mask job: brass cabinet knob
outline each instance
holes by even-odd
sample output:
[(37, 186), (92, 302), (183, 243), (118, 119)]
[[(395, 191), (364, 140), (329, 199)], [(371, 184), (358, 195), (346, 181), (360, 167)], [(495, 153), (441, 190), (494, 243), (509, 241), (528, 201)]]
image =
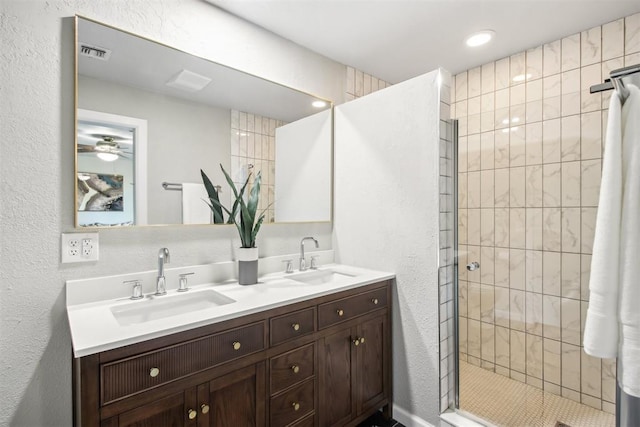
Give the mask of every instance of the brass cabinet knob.
[(160, 371), (159, 369), (160, 368), (154, 367), (150, 369), (149, 375), (154, 378), (158, 376)]
[(209, 409), (209, 405), (205, 404), (202, 404), (201, 407), (201, 411), (203, 414), (207, 414), (208, 413), (210, 408)]
[(375, 305), (378, 305), (379, 301), (377, 298), (373, 298), (375, 299), (372, 299), (372, 303)]
[(358, 346), (360, 343), (360, 339), (356, 337), (356, 338), (352, 340), (353, 344), (356, 346)]
[(360, 338), (360, 343), (363, 344), (365, 343), (365, 338), (363, 337)]
[(296, 374), (300, 372), (299, 371), (300, 369), (298, 365), (293, 365), (292, 364), (291, 369), (295, 375)]
[(300, 408), (300, 404), (296, 402), (292, 404), (292, 406), (294, 410), (294, 411), (298, 411)]
[(294, 331), (298, 331), (300, 329), (300, 325), (299, 323), (296, 323), (292, 324), (292, 327)]
[(233, 342), (233, 349), (237, 351), (238, 350), (241, 348), (241, 343), (237, 341), (235, 342)]
[(189, 409), (188, 414), (188, 418), (191, 420), (195, 419), (197, 415), (197, 412), (195, 410), (191, 409)]
[(344, 311), (341, 309), (339, 309), (335, 312), (337, 312), (338, 316), (342, 316), (344, 315)]

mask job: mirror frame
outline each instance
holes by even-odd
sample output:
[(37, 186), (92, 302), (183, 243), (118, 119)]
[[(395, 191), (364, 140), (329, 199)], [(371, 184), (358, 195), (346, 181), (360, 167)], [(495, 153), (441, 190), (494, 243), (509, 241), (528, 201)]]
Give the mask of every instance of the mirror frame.
[(77, 187), (78, 165), (78, 137), (79, 105), (79, 53), (78, 49), (79, 41), (79, 20), (82, 19), (159, 45), (204, 61), (211, 62), (233, 71), (247, 75), (300, 93), (326, 102), (329, 107), (322, 111), (330, 110), (331, 126), (330, 156), (331, 160), (329, 165), (331, 179), (329, 184), (330, 188), (330, 218), (325, 221), (296, 221), (266, 222), (262, 225), (299, 224), (320, 224), (333, 222), (334, 206), (333, 196), (334, 192), (334, 141), (335, 137), (334, 120), (334, 114), (335, 102), (317, 95), (265, 78), (213, 60), (166, 44), (155, 40), (76, 13), (74, 17), (74, 138), (74, 186), (73, 191), (74, 229), (79, 230), (127, 229), (144, 227), (199, 226), (210, 226), (233, 225), (231, 224), (183, 224), (179, 223), (171, 224), (148, 224), (125, 226), (79, 226), (78, 197)]

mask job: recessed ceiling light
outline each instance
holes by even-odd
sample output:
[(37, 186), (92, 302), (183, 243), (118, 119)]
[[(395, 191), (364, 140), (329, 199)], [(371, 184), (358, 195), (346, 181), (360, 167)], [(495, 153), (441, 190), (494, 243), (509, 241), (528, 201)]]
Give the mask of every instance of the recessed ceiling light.
[(475, 47), (483, 45), (487, 43), (492, 39), (495, 34), (494, 30), (484, 30), (474, 33), (467, 37), (466, 42), (467, 46), (471, 47)]
[(312, 106), (316, 108), (322, 108), (326, 106), (328, 104), (324, 101), (318, 100), (312, 102)]
[(532, 76), (533, 75), (528, 73), (526, 74), (522, 74), (514, 76), (512, 80), (515, 82), (521, 82), (530, 79)]

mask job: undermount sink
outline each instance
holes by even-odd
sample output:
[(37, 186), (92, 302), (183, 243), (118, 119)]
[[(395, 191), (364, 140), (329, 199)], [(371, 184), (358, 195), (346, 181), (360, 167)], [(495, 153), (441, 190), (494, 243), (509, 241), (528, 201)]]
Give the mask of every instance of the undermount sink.
[(314, 270), (312, 271), (303, 272), (288, 276), (288, 278), (299, 282), (311, 285), (320, 285), (335, 282), (339, 282), (348, 278), (354, 277), (356, 275), (334, 270)]
[(191, 312), (208, 309), (216, 306), (220, 306), (236, 302), (236, 301), (213, 290), (208, 289), (199, 291), (192, 291), (184, 293), (156, 297), (156, 296), (147, 297), (143, 300), (111, 307), (111, 312), (121, 326), (126, 326), (138, 324)]

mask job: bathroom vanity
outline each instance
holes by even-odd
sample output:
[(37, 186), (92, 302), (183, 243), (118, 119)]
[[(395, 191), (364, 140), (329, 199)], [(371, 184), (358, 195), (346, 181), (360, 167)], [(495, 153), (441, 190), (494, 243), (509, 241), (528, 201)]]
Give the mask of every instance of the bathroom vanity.
[[(165, 319), (124, 325), (101, 323), (99, 316), (112, 316), (120, 311), (111, 309), (101, 312), (103, 303), (82, 304), (68, 309), (76, 356), (73, 360), (74, 388), (74, 423), (78, 426), (332, 426), (356, 425), (382, 407), (387, 416), (391, 416), (391, 276), (359, 269), (361, 276), (333, 278), (331, 274), (311, 272), (324, 280), (301, 283), (287, 277), (270, 279), (249, 288), (232, 283), (210, 287), (236, 302), (211, 308), (209, 321), (193, 322), (194, 316), (174, 316), (175, 325), (166, 329)], [(84, 347), (82, 334), (92, 329), (86, 325), (74, 327), (74, 322), (82, 321), (82, 310), (93, 312), (96, 328), (94, 335), (106, 337), (100, 345)], [(144, 338), (154, 326), (153, 339)], [(113, 304), (123, 304), (122, 298)]]

